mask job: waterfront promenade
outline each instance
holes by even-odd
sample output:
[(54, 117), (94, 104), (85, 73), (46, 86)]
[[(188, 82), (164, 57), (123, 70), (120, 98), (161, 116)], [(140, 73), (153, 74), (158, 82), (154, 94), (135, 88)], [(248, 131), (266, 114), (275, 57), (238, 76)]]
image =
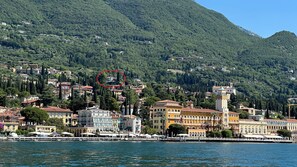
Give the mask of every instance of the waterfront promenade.
[(1, 136), (0, 141), (30, 141), (43, 142), (41, 141), (47, 142), (54, 141), (59, 142), (80, 141), (146, 141), (151, 142), (149, 141), (157, 142), (155, 141), (166, 142), (240, 142), (261, 143), (294, 143), (294, 141), (287, 139), (257, 139), (237, 138), (187, 138), (182, 137), (162, 138), (136, 138), (138, 137), (130, 138), (109, 137), (2, 137)]

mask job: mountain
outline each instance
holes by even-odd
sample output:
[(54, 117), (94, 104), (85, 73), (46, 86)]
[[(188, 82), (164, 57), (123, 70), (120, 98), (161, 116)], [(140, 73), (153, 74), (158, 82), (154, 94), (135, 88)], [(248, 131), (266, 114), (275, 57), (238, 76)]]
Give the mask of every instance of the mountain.
[[(291, 94), (297, 93), (296, 82), (288, 79), (296, 74), (288, 73), (288, 70), (296, 70), (296, 36), (288, 32), (279, 32), (266, 40), (245, 31), (230, 22), (221, 14), (203, 7), (191, 0), (73, 0), (2, 0), (0, 8), (0, 48), (1, 62), (9, 62), (13, 67), (19, 60), (27, 60), (59, 68), (68, 68), (78, 73), (83, 73), (88, 69), (95, 72), (99, 70), (120, 68), (125, 70), (132, 77), (138, 77), (145, 81), (155, 81), (163, 83), (174, 82), (189, 88), (193, 88), (199, 84), (209, 85), (214, 84), (225, 84), (233, 81), (239, 90), (250, 96), (267, 96), (281, 88), (289, 89)], [(181, 82), (180, 78), (186, 76), (176, 76), (166, 70), (168, 69), (184, 71), (191, 78)]]
[(252, 36), (255, 36), (260, 38), (262, 37), (257, 34), (244, 28), (240, 26), (237, 27), (242, 30), (244, 32)]

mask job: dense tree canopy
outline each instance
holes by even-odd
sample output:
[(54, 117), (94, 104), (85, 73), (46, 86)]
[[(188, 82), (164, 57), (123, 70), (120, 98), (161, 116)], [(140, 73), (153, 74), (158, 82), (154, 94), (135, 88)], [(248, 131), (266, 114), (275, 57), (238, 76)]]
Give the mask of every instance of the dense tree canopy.
[(27, 107), (23, 109), (22, 109), (20, 113), (21, 113), (21, 115), (25, 117), (25, 122), (27, 123), (32, 122), (33, 124), (37, 123), (38, 124), (43, 124), (48, 120), (49, 116), (46, 111), (40, 109), (35, 107)]
[(185, 134), (186, 132), (186, 128), (183, 126), (179, 124), (171, 124), (168, 129), (168, 132), (169, 136), (173, 137), (178, 135), (179, 134)]

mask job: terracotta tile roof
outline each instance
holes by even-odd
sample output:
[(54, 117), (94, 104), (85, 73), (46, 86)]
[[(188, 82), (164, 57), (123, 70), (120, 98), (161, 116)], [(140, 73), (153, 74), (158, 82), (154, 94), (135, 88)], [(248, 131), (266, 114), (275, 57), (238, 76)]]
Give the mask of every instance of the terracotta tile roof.
[(256, 121), (252, 119), (241, 119), (238, 121), (249, 122), (247, 121), (251, 122), (249, 121), (258, 122), (260, 121)]
[(164, 100), (160, 101), (157, 102), (161, 103), (178, 103), (178, 102), (171, 100)]
[(191, 108), (184, 108), (183, 107), (182, 112), (193, 112), (208, 113), (220, 113), (222, 112), (210, 109), (205, 109)]
[(83, 86), (82, 89), (93, 89), (93, 87), (91, 86)]
[(40, 108), (43, 110), (49, 112), (64, 112), (71, 113), (73, 112), (69, 109), (65, 109), (57, 107), (51, 106), (44, 108)]
[(286, 122), (286, 120), (274, 119), (264, 119), (264, 121), (273, 121)]
[(38, 101), (40, 100), (27, 100), (21, 103), (24, 104), (28, 104), (33, 103)]
[(287, 122), (292, 123), (297, 123), (297, 119), (287, 119)]
[(229, 112), (229, 114), (235, 114), (239, 115), (239, 113), (235, 112)]
[(175, 101), (169, 100), (164, 100), (156, 102), (155, 106), (159, 106), (170, 107), (168, 106), (173, 107), (183, 107), (179, 104), (180, 103)]

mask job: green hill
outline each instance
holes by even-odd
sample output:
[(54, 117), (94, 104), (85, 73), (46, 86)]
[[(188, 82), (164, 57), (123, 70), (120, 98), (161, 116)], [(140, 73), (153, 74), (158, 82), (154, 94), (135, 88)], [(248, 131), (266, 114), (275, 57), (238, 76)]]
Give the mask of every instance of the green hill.
[[(0, 22), (8, 23), (0, 25), (0, 48), (1, 62), (8, 62), (15, 66), (19, 60), (28, 60), (40, 63), (45, 63), (50, 66), (68, 68), (77, 72), (82, 71), (86, 68), (96, 71), (108, 68), (120, 68), (130, 73), (132, 77), (138, 77), (143, 80), (167, 83), (172, 82), (181, 84), (186, 87), (195, 89), (195, 85), (225, 84), (233, 81), (241, 91), (249, 95), (259, 95), (269, 96), (272, 92), (277, 94), (277, 90), (282, 88), (289, 89), (289, 93), (293, 94), (297, 93), (296, 82), (289, 79), (297, 74), (287, 72), (291, 70), (296, 70), (296, 36), (288, 32), (280, 32), (267, 39), (263, 39), (246, 32), (231, 23), (222, 15), (214, 11), (209, 10), (190, 0), (72, 0), (2, 0), (0, 8)], [(180, 81), (180, 78), (185, 76), (176, 76), (168, 72), (167, 69), (181, 70), (187, 73), (189, 79)]]

